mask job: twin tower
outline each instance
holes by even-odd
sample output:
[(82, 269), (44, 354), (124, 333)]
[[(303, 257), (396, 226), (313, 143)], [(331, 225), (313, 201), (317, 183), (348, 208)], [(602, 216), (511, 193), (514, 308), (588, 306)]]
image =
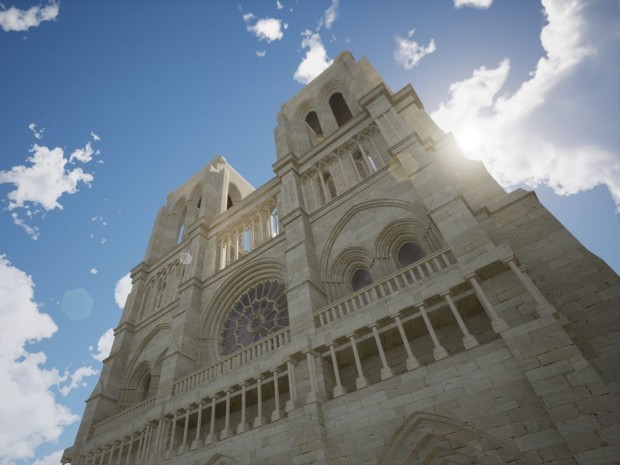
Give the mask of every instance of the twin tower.
[(62, 462), (77, 465), (144, 464), (231, 465), (578, 464), (612, 464), (620, 457), (619, 416), (620, 282), (606, 264), (582, 247), (538, 201), (534, 193), (518, 190), (507, 195), (478, 162), (465, 160), (452, 137), (434, 125), (411, 85), (393, 93), (365, 58), (358, 61), (344, 51), (331, 66), (283, 106), (277, 118), (275, 177), (256, 190), (220, 156), (169, 195), (158, 214), (144, 260), (132, 270), (133, 286), (99, 380), (88, 401), (75, 443), (65, 451)]

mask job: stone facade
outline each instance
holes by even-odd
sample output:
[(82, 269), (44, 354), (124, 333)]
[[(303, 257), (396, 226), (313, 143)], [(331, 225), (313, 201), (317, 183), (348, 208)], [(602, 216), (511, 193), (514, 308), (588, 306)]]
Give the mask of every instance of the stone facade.
[(75, 465), (98, 464), (381, 465), (422, 464), (612, 464), (620, 458), (620, 323), (620, 281), (609, 266), (588, 251), (539, 203), (534, 193), (521, 190), (506, 194), (479, 163), (464, 159), (453, 139), (433, 123), (411, 85), (393, 94), (366, 59), (356, 60), (347, 52), (283, 106), (277, 118), (275, 177), (256, 190), (219, 156), (174, 192), (159, 211), (144, 261), (132, 270), (133, 287), (99, 381), (90, 398), (74, 445), (65, 451), (62, 462)]

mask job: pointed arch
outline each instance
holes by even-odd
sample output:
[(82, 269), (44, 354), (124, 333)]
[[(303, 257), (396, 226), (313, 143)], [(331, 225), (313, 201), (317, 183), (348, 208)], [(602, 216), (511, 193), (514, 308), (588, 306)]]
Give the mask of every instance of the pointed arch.
[(419, 465), (433, 463), (477, 464), (488, 465), (502, 463), (501, 456), (519, 457), (518, 463), (529, 464), (530, 460), (520, 454), (516, 445), (509, 440), (502, 441), (489, 434), (469, 425), (452, 418), (431, 413), (421, 412), (414, 412), (407, 418), (395, 432), (386, 446), (378, 461), (378, 465)]

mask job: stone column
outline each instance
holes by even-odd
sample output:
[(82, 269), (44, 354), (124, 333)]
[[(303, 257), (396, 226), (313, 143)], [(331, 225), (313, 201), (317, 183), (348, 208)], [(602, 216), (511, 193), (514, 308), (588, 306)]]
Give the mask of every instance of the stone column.
[(190, 411), (191, 411), (190, 407), (188, 406), (185, 410), (185, 420), (184, 425), (183, 438), (182, 443), (177, 452), (177, 456), (178, 455), (185, 453), (188, 449), (187, 443), (189, 424)]
[(295, 377), (295, 362), (292, 360), (288, 360), (287, 363), (288, 376), (289, 386), (289, 399), (285, 406), (285, 412), (289, 412), (295, 409), (297, 406), (296, 382)]
[(356, 379), (356, 389), (361, 389), (368, 386), (368, 380), (364, 375), (356, 344), (355, 337), (354, 333), (347, 336), (349, 338), (353, 352), (356, 366), (358, 375)]
[(195, 438), (191, 444), (190, 450), (194, 450), (196, 449), (203, 444), (200, 438), (201, 431), (202, 417), (202, 412), (204, 404), (202, 400), (198, 402), (198, 415), (197, 420), (196, 433)]
[(117, 458), (116, 465), (121, 465), (122, 452), (123, 450), (125, 440), (123, 437), (120, 442), (118, 454)]
[(134, 440), (133, 435), (130, 435), (129, 441), (129, 445), (127, 455), (125, 462), (125, 465), (129, 465), (132, 451), (133, 445)]
[(242, 433), (248, 430), (249, 426), (246, 420), (246, 397), (247, 381), (240, 384), (242, 389), (241, 394), (242, 405), (241, 408), (241, 421), (237, 428), (237, 434)]
[(493, 330), (497, 334), (507, 329), (508, 329), (508, 324), (501, 318), (497, 314), (494, 308), (483, 291), (476, 278), (474, 273), (465, 277), (471, 284), (475, 292), (477, 297), (491, 321), (492, 326)]
[(175, 433), (177, 417), (177, 412), (175, 412), (173, 416), (173, 419), (171, 428), (170, 441), (168, 449), (166, 453), (166, 458), (170, 458), (173, 456), (174, 446)]
[(226, 392), (225, 413), (225, 423), (223, 431), (220, 434), (220, 439), (225, 439), (232, 436), (232, 431), (230, 428), (230, 401), (232, 389), (228, 388), (225, 392)]
[(388, 364), (382, 345), (379, 334), (378, 329), (376, 324), (373, 324), (368, 327), (372, 330), (374, 337), (379, 353), (382, 364), (382, 368), (380, 374), (381, 380), (385, 380), (393, 377), (393, 373)]
[(308, 369), (310, 385), (310, 391), (307, 396), (306, 401), (307, 403), (318, 402), (318, 386), (316, 376), (315, 366), (314, 361), (314, 352), (310, 351), (306, 351), (306, 357)]
[(265, 420), (262, 414), (262, 380), (263, 378), (261, 374), (256, 378), (257, 384), (257, 415), (253, 423), (253, 427), (259, 427), (265, 424)]
[(215, 433), (215, 422), (216, 404), (217, 396), (212, 396), (211, 399), (211, 408), (210, 427), (210, 431), (206, 439), (205, 444), (211, 444), (217, 442), (217, 437)]
[(392, 316), (396, 323), (407, 354), (406, 366), (409, 371), (419, 367), (420, 365), (417, 359), (414, 355), (411, 348), (409, 341), (405, 332), (399, 314), (396, 314)]
[(436, 334), (423, 305), (419, 305), (418, 308), (431, 337), (434, 345), (433, 353), (435, 360), (439, 360), (448, 357), (448, 354), (444, 347), (440, 344)]
[(278, 378), (279, 372), (277, 368), (272, 370), (274, 386), (274, 409), (271, 416), (271, 421), (276, 421), (280, 419), (282, 414), (280, 408), (279, 393)]
[(336, 398), (341, 396), (346, 393), (346, 389), (342, 385), (339, 370), (335, 349), (334, 341), (327, 345), (329, 346), (334, 372), (336, 384), (333, 389), (333, 397)]
[(443, 296), (449, 307), (460, 328), (463, 335), (463, 342), (465, 349), (469, 349), (478, 346), (479, 344), (475, 337), (470, 334), (459, 313), (457, 308), (449, 292), (442, 293), (441, 296)]
[(517, 267), (513, 259), (509, 259), (506, 263), (517, 277), (528, 292), (534, 299), (536, 303), (536, 308), (539, 315), (542, 316), (549, 315), (555, 313), (555, 309), (544, 297), (536, 285), (535, 285), (527, 274)]
[(160, 445), (163, 427), (163, 420), (161, 417), (158, 421), (158, 424), (156, 432), (154, 448), (153, 456), (156, 457), (158, 456), (159, 452)]

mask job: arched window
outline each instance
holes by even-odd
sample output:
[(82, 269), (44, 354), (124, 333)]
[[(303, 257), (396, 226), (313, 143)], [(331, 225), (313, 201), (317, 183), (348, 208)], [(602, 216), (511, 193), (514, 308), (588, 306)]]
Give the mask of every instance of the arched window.
[(368, 167), (360, 150), (358, 150), (353, 153), (352, 157), (355, 164), (356, 169), (361, 179), (367, 178), (368, 174)]
[(264, 281), (250, 288), (232, 305), (223, 328), (221, 343), (224, 356), (237, 351), (262, 339), (277, 331), (289, 326), (288, 305), (286, 295), (286, 289), (284, 283), (280, 281)]
[(181, 225), (181, 228), (180, 226), (179, 231), (177, 239), (177, 244), (181, 242), (183, 238), (184, 232), (184, 225)]
[(338, 92), (332, 95), (329, 100), (329, 104), (338, 125), (340, 127), (342, 126), (352, 118), (352, 114), (342, 94)]
[(151, 377), (150, 373), (146, 373), (142, 378), (139, 384), (138, 389), (139, 389), (138, 396), (138, 401), (140, 402), (145, 400), (148, 396), (150, 389), (151, 381)]
[(337, 191), (335, 183), (333, 178), (329, 170), (325, 168), (322, 172), (322, 175), (325, 186), (327, 189), (329, 193), (330, 198), (332, 199), (336, 197), (337, 197)]
[(227, 209), (230, 209), (231, 207), (242, 199), (242, 197), (241, 193), (236, 185), (231, 182), (231, 183), (228, 184)]
[(405, 242), (399, 249), (397, 253), (397, 259), (400, 267), (405, 267), (414, 263), (422, 259), (425, 255), (424, 251), (417, 243), (411, 242)]
[(202, 197), (200, 197), (197, 204), (197, 209), (199, 210), (201, 209), (201, 205)]
[(351, 278), (351, 284), (353, 292), (355, 292), (373, 283), (372, 277), (367, 269), (363, 268), (358, 268), (353, 274)]
[(306, 117), (305, 122), (308, 127), (312, 132), (312, 133), (318, 137), (323, 137), (323, 131), (320, 124), (316, 111), (311, 111)]

